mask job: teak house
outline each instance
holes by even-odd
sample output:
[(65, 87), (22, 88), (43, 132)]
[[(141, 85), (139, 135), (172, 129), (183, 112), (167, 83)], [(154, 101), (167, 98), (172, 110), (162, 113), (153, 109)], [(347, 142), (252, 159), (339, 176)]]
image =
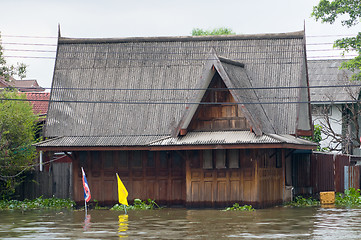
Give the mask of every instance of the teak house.
[(45, 134), (49, 139), (37, 145), (38, 150), (51, 152), (66, 152), (73, 160), (73, 195), (75, 202), (83, 201), (80, 166), (85, 169), (93, 198), (105, 204), (111, 204), (117, 202), (117, 193), (115, 173), (119, 175), (128, 190), (130, 203), (135, 198), (145, 199), (150, 198), (161, 204), (179, 204), (189, 207), (219, 207), (235, 203), (250, 204), (256, 207), (266, 207), (281, 203), (286, 200), (286, 185), (293, 154), (298, 150), (308, 151), (315, 148), (315, 144), (297, 137), (312, 134), (304, 36), (303, 32), (279, 34), (188, 37), (165, 37), (109, 39), (75, 39), (59, 37), (48, 117)]

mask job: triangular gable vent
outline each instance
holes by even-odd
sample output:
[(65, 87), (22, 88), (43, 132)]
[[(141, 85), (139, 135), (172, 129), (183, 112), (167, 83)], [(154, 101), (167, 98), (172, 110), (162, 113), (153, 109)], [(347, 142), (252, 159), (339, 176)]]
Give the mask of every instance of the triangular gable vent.
[(228, 76), (225, 69), (222, 65), (222, 63), (231, 64), (235, 67), (244, 69), (244, 65), (241, 63), (219, 57), (213, 55), (211, 60), (205, 65), (199, 86), (196, 87), (203, 90), (195, 91), (197, 94), (190, 105), (186, 109), (180, 121), (175, 135), (185, 135), (189, 131), (212, 131), (235, 130), (249, 130), (254, 132), (258, 135), (263, 135), (260, 126), (245, 105), (241, 104), (242, 100), (232, 88), (235, 88)]

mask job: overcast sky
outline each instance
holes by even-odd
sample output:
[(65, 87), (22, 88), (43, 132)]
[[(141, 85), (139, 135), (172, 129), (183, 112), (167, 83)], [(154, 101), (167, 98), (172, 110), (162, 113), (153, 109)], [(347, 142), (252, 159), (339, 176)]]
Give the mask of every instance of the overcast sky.
[[(358, 31), (357, 27), (349, 28), (343, 27), (338, 22), (333, 25), (319, 23), (310, 17), (313, 6), (317, 5), (319, 0), (217, 0), (154, 0), (150, 1), (142, 0), (129, 1), (117, 0), (100, 0), (7, 0), (1, 2), (0, 27), (3, 47), (9, 64), (24, 63), (28, 65), (27, 79), (36, 79), (42, 87), (50, 88), (51, 84), (54, 66), (58, 25), (60, 23), (62, 36), (76, 38), (85, 37), (89, 38), (167, 36), (185, 36), (190, 35), (193, 28), (211, 29), (218, 27), (228, 27), (238, 34), (279, 33), (303, 30), (305, 22), (308, 56), (316, 60), (321, 56), (339, 56), (337, 51), (329, 51), (333, 44), (326, 44), (312, 45), (316, 43), (331, 43), (342, 35), (355, 35)], [(41, 45), (20, 45), (22, 44), (43, 44)], [(31, 38), (27, 36), (37, 37), (39, 38)]]

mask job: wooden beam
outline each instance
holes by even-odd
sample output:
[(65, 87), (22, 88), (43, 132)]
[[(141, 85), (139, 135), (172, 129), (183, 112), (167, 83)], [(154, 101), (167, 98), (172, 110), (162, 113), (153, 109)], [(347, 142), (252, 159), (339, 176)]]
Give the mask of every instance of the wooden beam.
[(180, 129), (179, 135), (184, 136), (187, 134), (187, 129)]

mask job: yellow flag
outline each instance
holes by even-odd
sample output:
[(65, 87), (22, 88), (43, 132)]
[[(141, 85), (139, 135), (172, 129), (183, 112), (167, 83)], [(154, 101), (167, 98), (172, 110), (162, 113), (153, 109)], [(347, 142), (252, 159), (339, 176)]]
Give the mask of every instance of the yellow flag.
[(116, 172), (118, 187), (118, 193), (119, 203), (124, 205), (128, 206), (127, 198), (128, 194), (128, 193), (125, 187), (119, 177), (117, 173)]

